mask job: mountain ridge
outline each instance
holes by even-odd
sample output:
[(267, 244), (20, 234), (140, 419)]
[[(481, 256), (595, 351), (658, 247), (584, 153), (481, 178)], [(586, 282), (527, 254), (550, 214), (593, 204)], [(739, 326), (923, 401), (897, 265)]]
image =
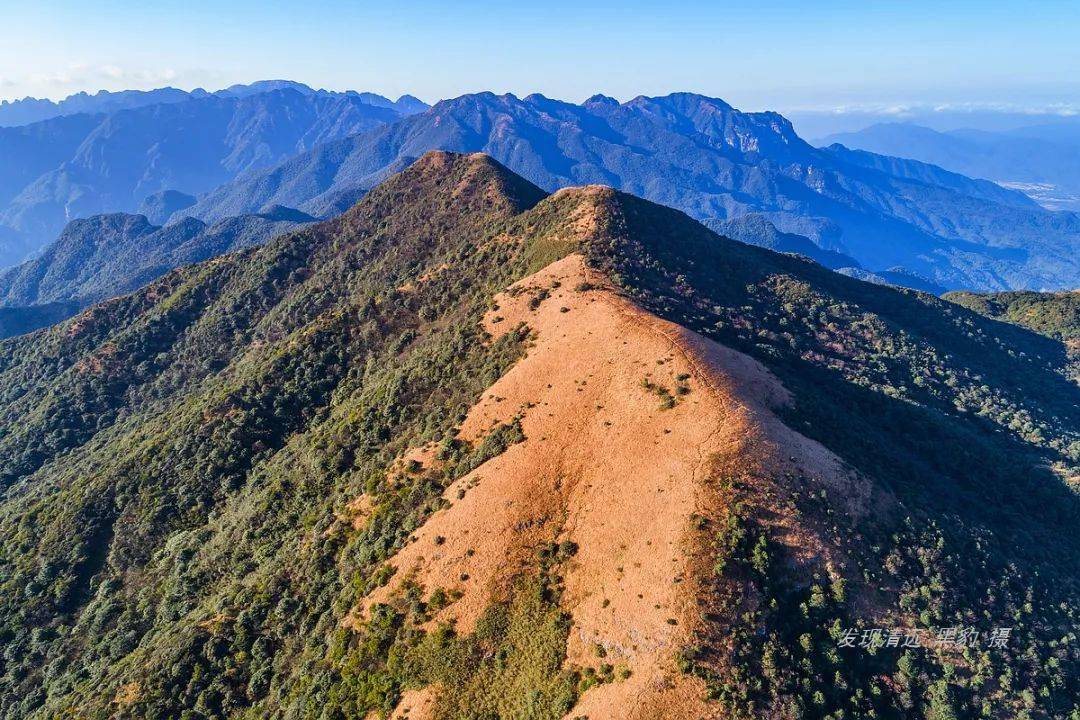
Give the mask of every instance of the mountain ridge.
[(603, 183), (680, 209), (705, 222), (722, 222), (747, 213), (761, 214), (784, 232), (807, 236), (824, 250), (847, 254), (870, 271), (901, 267), (946, 288), (1000, 289), (1006, 287), (1072, 285), (1080, 274), (1074, 258), (1080, 232), (1080, 220), (1075, 215), (1046, 213), (1020, 193), (923, 165), (887, 161), (894, 174), (872, 158), (816, 149), (797, 137), (789, 122), (774, 113), (740, 113), (723, 101), (683, 92), (659, 98), (638, 97), (625, 103), (589, 102), (581, 106), (532, 95), (523, 99), (507, 94), (480, 93), (438, 103), (430, 110), (376, 130), (323, 145), (279, 165), (222, 186), (203, 196), (189, 212), (206, 220), (242, 212), (266, 202), (280, 202), (322, 217), (342, 208), (341, 198), (352, 200), (429, 149), (490, 153), (548, 191), (575, 184)]
[(815, 142), (825, 145), (835, 143), (886, 155), (909, 157), (934, 164), (971, 177), (984, 178), (1021, 191), (1049, 209), (1080, 210), (1080, 177), (1075, 170), (1080, 158), (1080, 135), (1071, 124), (1062, 122), (1061, 131), (1055, 133), (1053, 125), (997, 132), (964, 130), (943, 132), (905, 123), (883, 123), (872, 125), (858, 132), (834, 134)]
[(167, 87), (144, 91), (130, 90), (111, 92), (103, 89), (96, 93), (78, 92), (58, 101), (28, 97), (20, 99), (0, 101), (0, 128), (26, 125), (54, 118), (79, 114), (107, 114), (121, 110), (211, 96), (230, 97), (241, 97), (275, 90), (290, 89), (309, 95), (354, 95), (360, 97), (368, 104), (394, 109), (404, 114), (428, 108), (427, 104), (412, 95), (404, 94), (395, 101), (376, 93), (358, 93), (354, 91), (342, 91), (316, 90), (303, 83), (284, 80), (267, 80), (244, 84), (238, 84), (216, 91), (209, 91), (199, 88), (188, 91)]
[(275, 207), (265, 213), (229, 218), (210, 225), (194, 218), (187, 218), (166, 226), (154, 225), (143, 215), (116, 213), (72, 221), (54, 242), (47, 246), (38, 258), (0, 272), (0, 307), (23, 309), (33, 305), (59, 304), (69, 308), (69, 315), (92, 303), (133, 291), (176, 267), (263, 243), (275, 235), (303, 224), (314, 222), (314, 218), (288, 208)]
[[(9, 178), (12, 196), (0, 211), (1, 237), (13, 258), (20, 260), (59, 232), (65, 219), (107, 212), (136, 210), (144, 197), (167, 189), (198, 197), (194, 205), (173, 208), (172, 219), (193, 215), (210, 222), (230, 216), (258, 213), (270, 205), (294, 206), (315, 217), (330, 217), (347, 209), (369, 189), (430, 149), (489, 152), (549, 191), (565, 186), (593, 183), (608, 184), (691, 213), (697, 220), (719, 227), (744, 215), (761, 215), (785, 234), (809, 237), (826, 263), (837, 266), (836, 252), (854, 259), (844, 265), (893, 281), (923, 277), (917, 287), (986, 290), (1068, 288), (1080, 282), (1077, 245), (1080, 241), (1080, 216), (1045, 211), (1023, 193), (926, 164), (834, 146), (820, 150), (803, 141), (784, 117), (776, 113), (742, 113), (723, 101), (687, 92), (619, 101), (595, 97), (578, 106), (534, 94), (522, 98), (486, 92), (443, 101), (427, 111), (405, 96), (402, 107), (370, 93), (332, 93), (285, 81), (266, 81), (179, 103), (148, 106), (109, 115), (71, 159), (25, 186), (27, 171)], [(164, 138), (147, 153), (154, 170), (140, 170), (139, 161), (116, 156), (117, 139), (140, 131), (114, 119), (143, 112), (168, 135), (170, 108), (215, 102), (250, 104), (218, 149), (186, 148), (183, 163), (169, 155), (180, 140)], [(294, 127), (283, 135), (270, 126), (312, 104), (325, 116), (309, 128)], [(276, 110), (259, 109), (260, 98), (293, 98)]]
[[(343, 216), (280, 236), (267, 244), (176, 269), (135, 293), (103, 302), (52, 328), (0, 342), (0, 571), (1, 717), (33, 720), (67, 714), (159, 716), (362, 717), (406, 711), (419, 720), (465, 717), (624, 718), (686, 709), (686, 717), (836, 716), (933, 719), (991, 711), (1065, 716), (1078, 693), (1080, 654), (1064, 637), (1077, 616), (1080, 405), (1061, 343), (922, 293), (861, 283), (805, 260), (722, 238), (683, 213), (606, 187), (569, 188), (550, 195), (485, 155), (435, 152), (378, 186)], [(867, 649), (840, 644), (845, 629), (957, 627), (1011, 627), (1005, 647)]]
[(194, 196), (234, 177), (274, 163), (319, 143), (401, 118), (402, 114), (388, 101), (380, 106), (358, 93), (300, 92), (291, 87), (230, 95), (208, 94), (175, 102), (124, 109), (108, 114), (62, 117), (19, 128), (0, 128), (0, 148), (10, 144), (17, 158), (33, 156), (33, 162), (17, 163), (0, 171), (0, 221), (13, 237), (0, 245), (0, 266), (18, 263), (56, 237), (68, 220), (108, 212), (130, 212), (137, 209), (147, 196), (168, 190)]

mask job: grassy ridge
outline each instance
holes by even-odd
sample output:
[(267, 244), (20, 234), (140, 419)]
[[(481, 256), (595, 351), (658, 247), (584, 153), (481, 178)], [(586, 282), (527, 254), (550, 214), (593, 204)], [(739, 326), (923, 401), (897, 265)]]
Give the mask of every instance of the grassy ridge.
[[(762, 479), (736, 478), (731, 492), (742, 508), (734, 540), (726, 523), (703, 530), (716, 535), (718, 566), (713, 630), (685, 658), (687, 670), (705, 675), (734, 715), (755, 717), (766, 708), (783, 717), (978, 717), (1003, 712), (1012, 717), (1072, 717), (1080, 694), (1080, 652), (1077, 645), (1080, 498), (1074, 483), (1080, 467), (1080, 389), (1068, 379), (1068, 360), (1063, 345), (1023, 329), (996, 323), (926, 294), (856, 282), (811, 263), (719, 239), (677, 213), (620, 194), (610, 209), (622, 231), (589, 248), (590, 263), (614, 276), (630, 296), (659, 314), (758, 358), (775, 372), (796, 397), (785, 419), (792, 428), (819, 441), (868, 478), (888, 502), (864, 519), (845, 518), (841, 504), (802, 478), (773, 479), (789, 500), (779, 506)], [(965, 652), (838, 649), (841, 628), (938, 627), (1013, 628), (1005, 649), (973, 648)], [(774, 519), (778, 513), (799, 518), (846, 556), (844, 568), (825, 560), (792, 574)]]
[[(439, 717), (557, 717), (591, 681), (564, 668), (566, 622), (558, 606), (558, 556), (537, 558), (538, 578), (492, 609), (473, 636), (417, 630), (428, 610), (449, 600), (434, 588), (413, 588), (355, 633), (346, 622), (358, 601), (389, 578), (386, 561), (434, 509), (448, 483), (519, 436), (508, 427), (472, 448), (451, 430), (480, 395), (518, 359), (526, 339), (519, 331), (490, 343), (478, 324), (496, 291), (583, 243), (588, 260), (646, 308), (763, 360), (796, 396), (785, 422), (828, 446), (890, 499), (890, 506), (854, 521), (803, 478), (727, 476), (732, 516), (705, 519), (698, 529), (715, 550), (714, 607), (704, 607), (708, 628), (678, 660), (685, 671), (700, 674), (733, 716), (938, 718), (987, 716), (1070, 717), (1077, 695), (1078, 499), (1068, 480), (1080, 463), (1080, 411), (1061, 342), (979, 316), (934, 297), (856, 282), (810, 263), (725, 240), (676, 212), (610, 191), (549, 197), (486, 158), (437, 154), (379, 187), (342, 218), (276, 239), (269, 245), (174, 271), (137, 293), (97, 306), (58, 326), (0, 344), (0, 718), (355, 718), (390, 709), (403, 689), (432, 683), (464, 690), (439, 696)], [(833, 642), (837, 627), (875, 624), (1013, 626), (1009, 646), (960, 654), (842, 651)], [(833, 548), (838, 564), (819, 559), (795, 572), (768, 513), (782, 513)], [(391, 465), (405, 450), (438, 442), (440, 466), (396, 474)], [(371, 509), (356, 528), (350, 504), (364, 494)]]

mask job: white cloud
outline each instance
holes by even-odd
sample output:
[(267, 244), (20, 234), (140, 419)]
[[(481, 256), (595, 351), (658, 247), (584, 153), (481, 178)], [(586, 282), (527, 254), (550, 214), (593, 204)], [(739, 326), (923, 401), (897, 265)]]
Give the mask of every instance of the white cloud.
[(93, 92), (100, 89), (116, 90), (123, 89), (150, 89), (177, 81), (182, 74), (172, 68), (127, 68), (112, 64), (94, 65), (82, 62), (74, 62), (65, 67), (47, 72), (31, 73), (20, 81), (13, 78), (6, 78), (0, 87), (24, 87), (37, 94), (53, 97), (77, 91)]

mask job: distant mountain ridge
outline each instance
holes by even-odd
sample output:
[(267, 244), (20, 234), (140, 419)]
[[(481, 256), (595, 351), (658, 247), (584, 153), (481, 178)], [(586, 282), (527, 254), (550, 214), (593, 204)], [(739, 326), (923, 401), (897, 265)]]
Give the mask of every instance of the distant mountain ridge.
[[(395, 103), (371, 94), (326, 92), (272, 83), (137, 107), (106, 114), (59, 117), (24, 127), (0, 129), (0, 150), (18, 161), (0, 165), (0, 225), (8, 229), (0, 235), (0, 267), (22, 261), (55, 237), (69, 220), (103, 213), (135, 211), (148, 195), (168, 191), (193, 196), (250, 171), (276, 163), (323, 143), (392, 122), (404, 116)], [(405, 99), (405, 106), (415, 110), (415, 99)]]
[(937, 165), (893, 155), (848, 148), (841, 144), (833, 144), (823, 149), (849, 163), (895, 176), (945, 188), (983, 200), (1032, 211), (1039, 207), (1038, 203), (1023, 193), (988, 180), (979, 179), (948, 171)]
[(150, 222), (159, 225), (164, 225), (172, 215), (194, 205), (197, 200), (194, 196), (174, 190), (163, 190), (147, 196), (136, 210), (136, 214), (145, 215)]
[(79, 92), (59, 101), (29, 97), (18, 100), (0, 102), (0, 127), (21, 126), (57, 117), (79, 114), (104, 114), (151, 105), (176, 102), (213, 96), (226, 97), (242, 97), (282, 89), (292, 89), (306, 95), (355, 96), (368, 104), (393, 109), (404, 114), (421, 111), (430, 106), (411, 95), (403, 95), (395, 101), (378, 94), (365, 92), (316, 90), (302, 83), (283, 80), (267, 80), (244, 84), (237, 84), (221, 90), (210, 92), (200, 88), (188, 91), (167, 87), (144, 91), (132, 90), (113, 92), (102, 90), (95, 93)]
[(0, 156), (5, 161), (0, 164), (0, 204), (8, 203), (37, 178), (58, 166), (73, 156), (85, 139), (101, 123), (102, 115), (74, 115), (16, 128), (0, 129)]
[[(835, 146), (816, 148), (803, 140), (779, 113), (743, 113), (721, 100), (688, 93), (619, 101), (599, 94), (578, 105), (542, 97), (480, 93), (443, 101), (429, 109), (408, 95), (395, 102), (369, 93), (329, 93), (286, 81), (264, 81), (189, 100), (124, 110), (80, 126), (72, 116), (22, 128), (0, 129), (0, 145), (28, 157), (46, 157), (45, 143), (55, 147), (49, 170), (44, 159), (0, 171), (0, 266), (25, 259), (57, 235), (69, 219), (142, 209), (158, 223), (194, 216), (210, 223), (282, 204), (324, 219), (341, 213), (357, 202), (371, 187), (431, 149), (488, 153), (548, 191), (576, 184), (605, 184), (684, 211), (711, 227), (721, 228), (748, 215), (759, 216), (828, 267), (857, 269), (867, 279), (910, 280), (921, 288), (993, 290), (1070, 288), (1080, 285), (1080, 215), (1047, 212), (1026, 195), (985, 180), (976, 180), (928, 163)], [(145, 198), (168, 191), (196, 200), (143, 206)], [(767, 247), (778, 239), (763, 228), (731, 227), (731, 233), (759, 234)], [(807, 237), (815, 250), (792, 237)]]
[(836, 252), (822, 249), (806, 236), (781, 232), (770, 222), (761, 215), (750, 214), (726, 221), (713, 221), (704, 223), (707, 227), (721, 235), (749, 244), (780, 252), (804, 255), (831, 269), (838, 269), (846, 267), (859, 267), (859, 263), (852, 257)]
[(780, 231), (761, 215), (751, 214), (727, 221), (707, 221), (703, 224), (719, 234), (749, 244), (779, 252), (804, 256), (826, 267), (846, 276), (877, 284), (905, 287), (935, 294), (944, 293), (944, 288), (916, 274), (899, 270), (880, 270), (876, 272), (867, 271), (853, 258), (842, 253), (822, 249), (807, 237)]
[(325, 144), (276, 165), (237, 179), (205, 194), (186, 213), (210, 220), (254, 210), (269, 202), (293, 206), (323, 218), (341, 211), (375, 185), (430, 149), (487, 153), (547, 191), (575, 184), (605, 184), (677, 208), (710, 225), (758, 213), (783, 232), (806, 236), (822, 249), (851, 256), (867, 271), (896, 270), (917, 275), (943, 288), (1001, 289), (1062, 287), (1080, 284), (1080, 217), (1045, 212), (1023, 194), (920, 163), (856, 154), (841, 148), (817, 149), (799, 138), (788, 121), (776, 113), (742, 113), (721, 100), (688, 93), (636, 98), (624, 103), (599, 95), (577, 105), (534, 95), (524, 97), (478, 93), (440, 102), (425, 112), (361, 134)]
[[(228, 218), (210, 225), (191, 217), (164, 227), (151, 223), (146, 216), (120, 213), (96, 216), (71, 222), (57, 240), (50, 244), (37, 258), (0, 273), (0, 308), (11, 308), (11, 314), (19, 311), (51, 323), (68, 317), (91, 303), (135, 290), (174, 268), (263, 243), (280, 233), (315, 220), (311, 217), (290, 208), (274, 207), (263, 213)], [(39, 326), (40, 321), (31, 319), (19, 325), (8, 323), (21, 332)], [(54, 309), (47, 313), (39, 309), (49, 305)], [(0, 338), (9, 335), (0, 327)]]
[(841, 144), (849, 148), (926, 162), (972, 177), (984, 178), (1022, 191), (1049, 209), (1060, 210), (1080, 210), (1080, 123), (1063, 122), (999, 132), (968, 130), (939, 131), (906, 123), (880, 123), (856, 132), (833, 134), (815, 142), (822, 145)]

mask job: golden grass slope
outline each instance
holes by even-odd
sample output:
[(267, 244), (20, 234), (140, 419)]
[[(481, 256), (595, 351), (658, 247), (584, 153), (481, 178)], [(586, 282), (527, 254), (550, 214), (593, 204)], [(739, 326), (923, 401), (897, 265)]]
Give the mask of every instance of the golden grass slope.
[[(481, 439), (493, 426), (518, 418), (527, 438), (462, 478), (445, 492), (451, 506), (433, 515), (395, 559), (396, 579), (368, 598), (368, 605), (388, 600), (408, 577), (428, 589), (458, 590), (462, 597), (436, 615), (435, 622), (454, 621), (459, 632), (468, 633), (492, 599), (504, 599), (517, 575), (534, 571), (537, 549), (547, 543), (570, 541), (578, 552), (558, 569), (564, 580), (563, 606), (572, 618), (567, 663), (580, 667), (611, 663), (627, 677), (588, 689), (568, 717), (645, 719), (714, 717), (700, 682), (675, 670), (675, 657), (699, 625), (709, 550), (693, 530), (695, 517), (714, 517), (725, 499), (714, 489), (717, 472), (735, 467), (764, 477), (797, 470), (846, 498), (851, 514), (866, 512), (869, 491), (823, 447), (792, 432), (775, 418), (771, 409), (789, 400), (784, 387), (758, 362), (645, 312), (619, 295), (575, 253), (508, 288), (484, 320), (495, 337), (525, 322), (535, 337), (526, 357), (486, 392), (459, 429), (463, 439)], [(828, 555), (826, 547), (780, 514), (776, 519), (782, 539), (806, 558)], [(428, 716), (426, 694), (409, 696), (412, 720)]]

